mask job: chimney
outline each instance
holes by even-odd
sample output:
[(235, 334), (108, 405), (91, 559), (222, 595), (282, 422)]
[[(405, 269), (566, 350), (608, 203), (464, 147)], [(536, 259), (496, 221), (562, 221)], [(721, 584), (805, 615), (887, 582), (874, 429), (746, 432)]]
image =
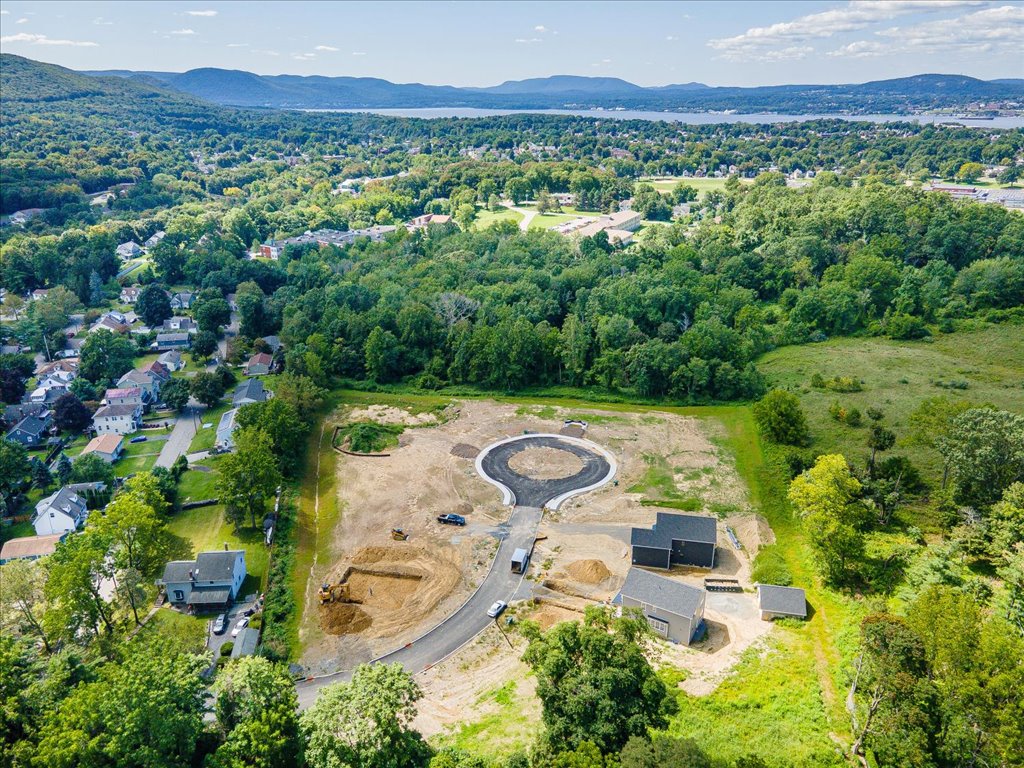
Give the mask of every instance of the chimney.
[(194, 574), (192, 570), (191, 569), (189, 572), (189, 580), (194, 582), (195, 578)]

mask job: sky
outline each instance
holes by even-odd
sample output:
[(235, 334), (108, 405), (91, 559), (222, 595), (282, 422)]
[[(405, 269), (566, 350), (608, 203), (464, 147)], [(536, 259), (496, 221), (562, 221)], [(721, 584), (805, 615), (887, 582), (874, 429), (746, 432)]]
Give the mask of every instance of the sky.
[(565, 74), (620, 77), (642, 86), (697, 81), (712, 85), (752, 86), (791, 83), (849, 83), (926, 73), (965, 74), (981, 78), (1024, 77), (1024, 0), (879, 0), (841, 2), (485, 2), (43, 2), (0, 0), (0, 47), (2, 51), (81, 70), (116, 69), (180, 71), (206, 66), (273, 74), (380, 77), (395, 82), (483, 86), (510, 80)]

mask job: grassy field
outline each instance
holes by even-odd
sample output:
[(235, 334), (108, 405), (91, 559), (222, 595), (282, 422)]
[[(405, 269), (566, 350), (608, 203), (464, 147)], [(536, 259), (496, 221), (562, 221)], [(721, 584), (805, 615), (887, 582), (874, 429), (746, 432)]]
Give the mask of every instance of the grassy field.
[[(681, 182), (686, 184), (698, 190), (703, 198), (704, 193), (712, 191), (722, 191), (725, 187), (726, 178), (665, 177), (648, 177), (640, 179), (640, 183), (648, 183), (655, 187), (659, 192), (671, 192)], [(741, 183), (747, 184), (752, 183), (752, 179), (741, 178)]]
[[(183, 503), (190, 501), (197, 501), (216, 497), (217, 472), (213, 471), (203, 471), (196, 469), (190, 469), (183, 474), (178, 487), (179, 500)], [(219, 457), (209, 457), (198, 464), (208, 467), (215, 467)]]
[(0, 527), (0, 543), (16, 538), (26, 537), (35, 535), (35, 531), (30, 519), (7, 526)]
[(269, 556), (269, 552), (264, 542), (262, 529), (257, 519), (257, 530), (247, 526), (239, 530), (226, 520), (222, 504), (179, 512), (170, 520), (168, 527), (172, 533), (189, 541), (193, 549), (193, 555), (199, 552), (224, 549), (226, 544), (229, 549), (245, 549), (246, 555), (247, 577), (240, 594), (244, 595), (262, 591), (265, 586)]
[(560, 214), (539, 214), (530, 221), (529, 229), (547, 229), (551, 227), (571, 221), (580, 217), (574, 215)]
[[(714, 439), (725, 455), (733, 458), (738, 473), (748, 487), (752, 506), (770, 521), (797, 586), (805, 587), (812, 614), (807, 624), (777, 632), (767, 655), (750, 654), (714, 694), (699, 698), (680, 693), (681, 712), (671, 719), (670, 732), (694, 738), (704, 748), (727, 758), (754, 752), (770, 760), (784, 758), (800, 766), (836, 765), (836, 750), (829, 733), (848, 741), (848, 719), (842, 704), (846, 683), (844, 662), (853, 654), (852, 641), (863, 608), (857, 603), (822, 586), (816, 576), (808, 544), (785, 499), (788, 479), (781, 457), (763, 452), (748, 405), (689, 407), (600, 402), (565, 395), (569, 390), (559, 390), (550, 397), (480, 396), (542, 413), (554, 408), (598, 408), (611, 412), (662, 411), (709, 420), (720, 436)], [(320, 530), (328, 530), (337, 518), (333, 452), (318, 444), (318, 433), (311, 439), (300, 507), (299, 548), (294, 583), (296, 595), (304, 594), (309, 570), (320, 546), (314, 533), (316, 489), (320, 497)], [(495, 754), (531, 744), (538, 724), (506, 712), (515, 734), (514, 744), (503, 738), (495, 741), (494, 732), (507, 722), (501, 712), (468, 721), (440, 740), (482, 754)], [(345, 390), (333, 393), (337, 402), (356, 404), (380, 403), (418, 410), (434, 409), (452, 399), (453, 395), (365, 393)], [(322, 461), (318, 476), (315, 469), (317, 453)]]
[[(986, 404), (1024, 414), (1024, 329), (1011, 326), (990, 326), (977, 330), (941, 335), (919, 342), (898, 342), (880, 338), (838, 339), (818, 344), (787, 347), (768, 353), (758, 365), (772, 385), (788, 388), (799, 395), (814, 439), (813, 449), (822, 452), (841, 452), (854, 462), (862, 462), (867, 454), (867, 427), (851, 428), (832, 419), (827, 409), (833, 401), (865, 411), (869, 406), (880, 408), (885, 414), (885, 423), (898, 435), (897, 445), (889, 454), (905, 454), (914, 462), (927, 482), (934, 485), (941, 481), (942, 463), (937, 452), (910, 444), (907, 440), (909, 414), (926, 398), (941, 396), (954, 400)], [(811, 377), (818, 372), (826, 379), (849, 376), (861, 381), (862, 392), (843, 393), (811, 388)]]
[(170, 641), (174, 647), (190, 652), (202, 652), (205, 648), (207, 628), (209, 617), (191, 616), (165, 606), (155, 614), (138, 633), (132, 642), (148, 646), (158, 637), (163, 642)]
[(505, 208), (493, 212), (486, 209), (480, 209), (472, 225), (473, 229), (482, 229), (503, 221), (510, 221), (518, 223), (523, 217), (521, 213)]
[[(189, 453), (212, 450), (216, 441), (216, 433), (221, 415), (232, 408), (231, 402), (225, 402), (213, 408), (209, 408), (201, 415), (197, 431), (189, 447)], [(207, 428), (206, 424), (213, 425)]]

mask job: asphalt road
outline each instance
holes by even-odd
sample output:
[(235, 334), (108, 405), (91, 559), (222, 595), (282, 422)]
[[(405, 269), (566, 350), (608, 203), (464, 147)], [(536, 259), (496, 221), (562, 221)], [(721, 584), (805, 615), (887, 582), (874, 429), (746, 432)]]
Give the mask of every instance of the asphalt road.
[[(375, 659), (374, 663), (399, 663), (414, 675), (441, 661), (469, 642), (492, 621), (485, 613), (495, 601), (511, 602), (523, 580), (523, 575), (511, 572), (511, 557), (516, 548), (532, 551), (537, 530), (542, 518), (544, 503), (570, 490), (589, 486), (605, 478), (610, 468), (604, 457), (583, 447), (554, 437), (537, 436), (495, 446), (483, 457), (482, 465), (485, 472), (506, 485), (515, 495), (516, 504), (508, 520), (497, 530), (500, 542), (489, 572), (477, 590), (466, 603), (435, 627), (408, 645)], [(570, 451), (584, 460), (584, 469), (571, 477), (552, 480), (536, 480), (516, 473), (508, 465), (509, 458), (527, 447), (553, 447)], [(315, 700), (321, 687), (350, 679), (350, 670), (297, 683), (299, 707), (306, 710)]]
[(204, 407), (190, 404), (179, 414), (173, 429), (169, 435), (156, 461), (154, 466), (170, 468), (178, 457), (186, 453), (196, 432), (196, 423)]

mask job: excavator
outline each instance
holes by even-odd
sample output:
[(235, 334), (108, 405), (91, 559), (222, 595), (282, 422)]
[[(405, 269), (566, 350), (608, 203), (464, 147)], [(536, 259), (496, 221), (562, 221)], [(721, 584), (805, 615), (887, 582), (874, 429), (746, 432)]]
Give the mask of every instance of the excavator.
[(398, 541), (405, 541), (409, 539), (409, 534), (400, 528), (391, 528), (391, 539)]
[(349, 602), (349, 586), (345, 583), (332, 584), (324, 582), (318, 590), (318, 596), (320, 605), (336, 602)]

